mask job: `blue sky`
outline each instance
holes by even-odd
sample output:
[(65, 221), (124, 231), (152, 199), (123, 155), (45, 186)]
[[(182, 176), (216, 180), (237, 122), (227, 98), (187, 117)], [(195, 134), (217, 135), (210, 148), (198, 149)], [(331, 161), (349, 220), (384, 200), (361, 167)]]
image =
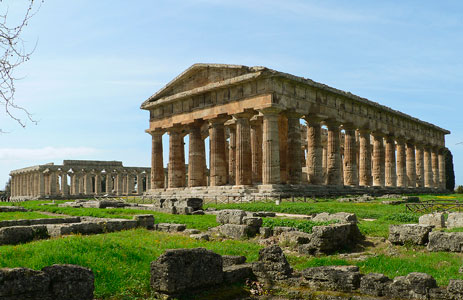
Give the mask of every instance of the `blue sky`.
[[(17, 83), (16, 103), (27, 108), (39, 122), (23, 128), (0, 113), (0, 128), (8, 133), (0, 135), (0, 185), (7, 181), (9, 170), (50, 162), (60, 163), (64, 159), (122, 160), (126, 166), (149, 166), (151, 138), (144, 131), (148, 126), (148, 112), (139, 109), (142, 102), (193, 63), (202, 62), (259, 65), (309, 78), (372, 100), (450, 130), (445, 142), (453, 153), (457, 184), (463, 184), (463, 143), (463, 103), (463, 1), (321, 1), (274, 0), (262, 1), (230, 0), (108, 1), (70, 1), (46, 0), (24, 33), (25, 45), (31, 48), (37, 45), (30, 61), (23, 65), (17, 74), (24, 78)], [(25, 0), (4, 0), (0, 4), (2, 10), (8, 7), (12, 21), (24, 8)]]

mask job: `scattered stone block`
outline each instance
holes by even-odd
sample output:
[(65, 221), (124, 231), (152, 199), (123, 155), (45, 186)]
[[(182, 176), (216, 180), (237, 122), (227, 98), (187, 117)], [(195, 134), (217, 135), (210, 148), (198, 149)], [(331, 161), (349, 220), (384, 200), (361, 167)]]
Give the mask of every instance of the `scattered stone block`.
[(417, 196), (403, 196), (402, 199), (403, 200), (407, 202), (408, 203), (416, 203), (420, 201), (420, 198)]
[(223, 283), (223, 272), (222, 257), (214, 252), (201, 248), (196, 248), (192, 249), (180, 249), (168, 250), (155, 261), (151, 262), (151, 287), (156, 292), (172, 295), (189, 292), (193, 289), (210, 287)]
[(223, 224), (225, 225), (218, 226), (218, 232), (222, 235), (229, 238), (236, 239), (242, 239), (246, 238), (253, 237), (255, 236), (257, 232), (255, 228), (247, 225), (227, 224)]
[(201, 231), (197, 229), (185, 229), (183, 232), (186, 234), (190, 235), (193, 234), (197, 234), (201, 233)]
[(221, 224), (231, 224), (240, 225), (244, 224), (243, 219), (247, 217), (247, 216), (246, 212), (242, 210), (232, 209), (225, 209), (227, 210), (222, 210), (217, 213), (216, 218), (217, 222)]
[(429, 214), (426, 214), (420, 217), (419, 220), (419, 225), (422, 225), (433, 226), (436, 228), (444, 228), (445, 226), (445, 215), (442, 213), (433, 213)]
[(186, 225), (184, 224), (166, 223), (158, 223), (160, 224), (156, 224), (155, 229), (159, 231), (172, 232), (181, 232), (185, 230), (186, 229)]
[(253, 278), (252, 265), (250, 264), (241, 264), (237, 265), (233, 265), (226, 267), (223, 268), (223, 272), (224, 282), (226, 283), (230, 283), (243, 282), (247, 279), (249, 278)]
[(237, 256), (227, 255), (223, 255), (222, 258), (223, 262), (223, 266), (224, 268), (227, 267), (234, 265), (244, 264), (246, 261), (246, 257), (244, 256)]
[(271, 235), (272, 237), (273, 231), (270, 227), (262, 227), (259, 229), (259, 233), (261, 237), (265, 239), (270, 237)]
[(338, 212), (340, 213), (331, 214), (324, 212), (325, 213), (320, 213), (313, 217), (312, 221), (316, 222), (320, 222), (337, 221), (347, 223), (357, 223), (358, 221), (356, 216), (354, 213)]
[(321, 267), (306, 268), (303, 272), (303, 276), (308, 282), (310, 287), (323, 290), (339, 291), (344, 292), (352, 292), (360, 287), (360, 281), (361, 277), (359, 270), (357, 266), (325, 266)]
[(32, 219), (26, 219), (10, 220), (0, 221), (0, 227), (23, 226), (41, 225), (52, 224), (78, 223), (82, 221), (80, 217), (69, 217), (67, 218), (54, 218)]
[(279, 235), (284, 232), (297, 231), (298, 231), (297, 229), (293, 227), (281, 226), (275, 226), (273, 229), (273, 235)]
[(428, 251), (442, 251), (459, 252), (463, 252), (463, 232), (446, 232), (436, 231), (429, 234), (429, 241), (427, 247)]
[(458, 280), (450, 279), (449, 283), (447, 287), (447, 292), (452, 298), (450, 299), (463, 299), (463, 280)]
[(49, 235), (47, 231), (47, 227), (43, 225), (36, 225), (32, 226), (20, 226), (6, 227), (0, 228), (0, 245), (4, 245), (8, 244), (10, 245), (14, 245), (22, 243), (26, 243), (38, 239), (45, 239), (49, 237)]
[(279, 240), (280, 244), (289, 244), (298, 245), (305, 244), (309, 243), (312, 236), (313, 235), (304, 232), (296, 231), (290, 231), (288, 232), (284, 232), (279, 235)]
[(29, 211), (24, 207), (20, 206), (0, 206), (0, 212), (25, 212)]
[(205, 214), (203, 210), (199, 210), (191, 212), (192, 215), (204, 215)]
[(136, 215), (132, 218), (136, 221), (137, 221), (137, 227), (143, 227), (147, 229), (154, 229), (154, 216), (150, 214), (145, 214), (143, 215)]
[(252, 264), (252, 270), (255, 275), (259, 281), (272, 282), (286, 279), (290, 277), (293, 271), (285, 257), (282, 250), (279, 246), (273, 245), (262, 249), (259, 252), (259, 257), (258, 261)]
[(33, 270), (26, 268), (2, 268), (0, 271), (0, 299), (6, 299), (10, 300), (17, 299), (23, 299), (30, 295), (47, 295), (50, 283), (50, 279), (44, 272)]
[(261, 211), (259, 212), (247, 212), (247, 215), (250, 217), (275, 217), (276, 215), (276, 213), (274, 212), (269, 212)]
[(361, 293), (373, 296), (383, 296), (386, 294), (389, 284), (393, 281), (385, 275), (378, 273), (369, 273), (361, 278), (360, 283), (360, 291)]
[(204, 233), (200, 233), (198, 234), (191, 234), (190, 237), (197, 240), (209, 241), (210, 240), (210, 236), (208, 234)]
[(399, 276), (395, 278), (386, 291), (385, 295), (389, 297), (396, 298), (429, 299), (429, 290), (437, 287), (437, 283), (433, 277), (427, 274), (414, 272), (409, 274), (406, 276)]
[(256, 228), (260, 228), (262, 226), (263, 222), (262, 218), (258, 217), (244, 217), (243, 220), (243, 224)]
[(463, 227), (463, 213), (450, 213), (448, 214), (447, 223), (447, 227), (450, 228), (458, 228)]
[(92, 300), (94, 295), (94, 274), (90, 269), (75, 265), (53, 265), (42, 269), (42, 270), (50, 279), (51, 284), (50, 289), (50, 295), (52, 299), (81, 300)]
[(105, 232), (113, 232), (125, 230), (128, 230), (136, 228), (138, 224), (138, 221), (134, 220), (120, 219), (108, 219), (110, 220), (106, 220), (97, 222), (97, 224), (101, 226), (104, 233)]
[(94, 234), (98, 234), (103, 233), (103, 226), (100, 224), (92, 222), (82, 222), (78, 223), (59, 225), (46, 225), (48, 233), (51, 237), (56, 237), (64, 235), (75, 234), (81, 234), (85, 235)]
[(397, 244), (401, 244), (410, 243), (418, 245), (425, 245), (428, 241), (429, 237), (429, 233), (431, 232), (433, 227), (428, 225), (410, 224), (406, 224), (402, 225), (391, 225), (389, 228), (389, 235), (388, 240), (392, 243)]

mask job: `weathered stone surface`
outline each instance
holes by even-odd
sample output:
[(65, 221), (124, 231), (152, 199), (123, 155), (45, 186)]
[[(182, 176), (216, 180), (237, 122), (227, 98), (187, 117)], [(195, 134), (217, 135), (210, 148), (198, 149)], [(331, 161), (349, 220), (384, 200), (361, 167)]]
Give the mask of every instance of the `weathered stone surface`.
[(225, 224), (224, 225), (218, 226), (218, 232), (224, 236), (235, 239), (241, 239), (255, 236), (257, 232), (255, 228), (247, 225)]
[(103, 226), (100, 224), (92, 222), (82, 222), (80, 223), (60, 225), (47, 225), (48, 234), (52, 237), (57, 237), (62, 235), (77, 234), (85, 234), (83, 235), (92, 234), (96, 234), (103, 233)]
[(313, 235), (304, 232), (296, 231), (290, 231), (288, 232), (284, 232), (279, 235), (279, 242), (282, 244), (291, 244), (296, 245), (305, 244), (309, 243), (312, 236)]
[(243, 224), (256, 228), (260, 228), (262, 226), (263, 222), (262, 218), (258, 217), (244, 217), (243, 220)]
[(459, 252), (463, 252), (463, 232), (444, 232), (436, 231), (429, 234), (429, 242), (426, 248), (430, 251), (442, 251)]
[(391, 279), (384, 275), (379, 273), (370, 273), (361, 277), (360, 284), (360, 292), (364, 294), (375, 296), (384, 296), (387, 290), (389, 284), (392, 282)]
[(422, 215), (419, 219), (419, 224), (422, 225), (434, 226), (436, 228), (441, 228), (445, 227), (445, 215), (442, 213), (430, 213), (432, 214), (428, 214)]
[(227, 255), (223, 255), (222, 258), (223, 262), (223, 266), (224, 268), (227, 267), (234, 265), (238, 265), (243, 264), (246, 262), (246, 257), (244, 256), (237, 256)]
[(416, 203), (420, 201), (420, 198), (417, 196), (403, 196), (402, 199), (403, 200), (407, 202), (408, 203)]
[(252, 265), (250, 264), (240, 264), (236, 265), (233, 265), (226, 267), (223, 268), (223, 274), (224, 282), (229, 283), (242, 282), (249, 278), (253, 278)]
[(81, 221), (80, 217), (70, 217), (66, 218), (54, 218), (32, 219), (26, 219), (10, 220), (0, 221), (0, 229), (1, 227), (22, 226), (40, 225), (51, 224), (55, 224), (76, 223), (81, 222)]
[(185, 229), (183, 232), (186, 234), (190, 235), (193, 234), (197, 234), (201, 233), (201, 231), (197, 229)]
[(254, 273), (258, 280), (269, 282), (286, 279), (292, 274), (292, 270), (288, 262), (285, 257), (281, 248), (275, 245), (259, 250), (259, 257), (258, 261), (252, 264), (252, 269)]
[(31, 241), (35, 239), (44, 239), (49, 237), (46, 226), (42, 225), (36, 225), (32, 226), (22, 226), (6, 227), (0, 228), (0, 245), (5, 244), (10, 244), (14, 245), (15, 244), (26, 243)]
[(146, 215), (136, 215), (132, 218), (136, 221), (137, 221), (137, 227), (143, 227), (149, 229), (154, 229), (154, 216), (149, 214), (144, 214)]
[(284, 232), (297, 231), (297, 229), (293, 227), (281, 226), (275, 226), (273, 229), (273, 234), (276, 235), (274, 236), (279, 235)]
[(194, 289), (206, 287), (208, 288), (223, 282), (223, 274), (222, 257), (214, 252), (201, 248), (195, 248), (193, 249), (182, 249), (168, 250), (155, 261), (151, 262), (151, 286), (154, 291), (167, 294), (180, 294)]
[(414, 299), (428, 299), (429, 295), (429, 290), (437, 287), (435, 279), (431, 276), (427, 274), (414, 272), (409, 274), (406, 276), (399, 276), (395, 278), (386, 291), (385, 295), (389, 297), (397, 298)]
[(247, 212), (248, 216), (251, 217), (274, 217), (276, 216), (275, 212), (271, 212), (262, 211), (258, 212)]
[(335, 291), (350, 292), (355, 290), (360, 287), (360, 281), (361, 275), (360, 275), (358, 267), (354, 266), (325, 266), (319, 267), (308, 268), (303, 271), (303, 276), (308, 282), (310, 287), (323, 290), (330, 290)]
[(273, 234), (273, 230), (269, 227), (262, 227), (259, 229), (259, 233), (261, 237), (265, 239), (269, 237)]
[(448, 294), (453, 298), (451, 299), (459, 300), (463, 299), (463, 280), (455, 280), (451, 279), (448, 284), (447, 289)]
[(49, 276), (51, 282), (50, 293), (52, 299), (81, 300), (93, 300), (94, 282), (94, 274), (90, 269), (75, 265), (53, 265), (42, 269), (42, 271)]
[(354, 223), (358, 223), (357, 218), (355, 214), (351, 213), (341, 212), (333, 214), (331, 214), (324, 212), (325, 213), (320, 213), (316, 215), (316, 216), (312, 218), (312, 221), (317, 222), (337, 221), (341, 222)]
[(435, 279), (431, 276), (425, 273), (412, 272), (407, 275), (406, 278), (410, 283), (411, 289), (413, 293), (418, 295), (419, 296), (423, 295), (423, 296), (427, 295), (429, 289), (433, 288), (437, 288), (437, 283)]
[(184, 224), (166, 223), (160, 223), (155, 225), (155, 230), (169, 232), (181, 232), (185, 230), (186, 229), (186, 225)]
[(138, 224), (138, 221), (134, 220), (120, 219), (108, 219), (110, 220), (106, 220), (97, 222), (97, 224), (101, 226), (104, 233), (105, 232), (113, 232), (132, 229), (136, 228)]
[(0, 270), (0, 299), (12, 300), (21, 299), (48, 299), (48, 291), (50, 283), (50, 279), (44, 272), (23, 268), (5, 268)]
[(428, 242), (429, 234), (432, 230), (433, 226), (414, 224), (406, 224), (402, 225), (391, 225), (389, 228), (389, 238), (388, 236), (389, 241), (395, 244), (401, 244), (410, 243), (418, 245), (424, 245)]
[(242, 210), (232, 209), (225, 209), (227, 210), (222, 210), (217, 213), (217, 215), (216, 219), (218, 223), (223, 224), (234, 224), (239, 225), (244, 224), (243, 219), (247, 217), (247, 216), (246, 212)]
[(448, 214), (447, 223), (447, 227), (450, 228), (456, 228), (463, 227), (463, 213), (450, 213)]
[(25, 207), (19, 206), (0, 206), (0, 212), (24, 212), (28, 211)]
[(210, 240), (210, 236), (208, 234), (204, 233), (200, 233), (198, 234), (191, 234), (190, 237), (191, 238), (198, 240), (210, 241), (208, 240)]

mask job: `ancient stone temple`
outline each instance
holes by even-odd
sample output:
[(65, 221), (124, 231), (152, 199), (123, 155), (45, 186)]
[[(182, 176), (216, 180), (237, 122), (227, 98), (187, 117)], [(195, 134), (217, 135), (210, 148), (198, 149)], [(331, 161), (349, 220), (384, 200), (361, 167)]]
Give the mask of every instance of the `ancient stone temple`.
[(52, 163), (34, 166), (11, 171), (11, 196), (12, 200), (24, 200), (48, 198), (55, 199), (85, 198), (97, 196), (108, 195), (120, 196), (125, 195), (140, 195), (150, 189), (150, 168), (136, 167), (124, 167), (121, 161), (102, 161), (80, 160), (64, 160), (62, 165), (56, 165)]
[[(140, 108), (150, 111), (150, 127), (146, 130), (152, 138), (151, 188), (148, 193), (154, 197), (170, 194), (226, 195), (233, 193), (261, 195), (270, 193), (321, 194), (364, 193), (370, 190), (389, 192), (429, 192), (443, 190), (445, 186), (445, 165), (443, 151), (445, 144), (445, 136), (449, 131), (361, 97), (300, 77), (262, 67), (250, 67), (237, 65), (195, 64), (189, 68), (144, 102)], [(168, 157), (163, 157), (162, 137), (165, 133), (169, 135)], [(164, 180), (164, 163), (167, 158), (168, 164), (167, 180)], [(188, 154), (185, 150), (184, 138), (189, 135)], [(209, 155), (206, 155), (205, 139), (209, 139)], [(188, 155), (188, 169), (184, 164)]]

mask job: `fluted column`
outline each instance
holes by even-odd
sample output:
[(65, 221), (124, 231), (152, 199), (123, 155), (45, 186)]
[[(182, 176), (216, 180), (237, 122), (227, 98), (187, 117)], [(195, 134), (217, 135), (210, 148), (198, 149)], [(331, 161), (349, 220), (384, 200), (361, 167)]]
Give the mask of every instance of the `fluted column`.
[(44, 197), (45, 195), (45, 184), (44, 175), (42, 171), (39, 171), (39, 189), (38, 194), (39, 192), (39, 197)]
[(133, 194), (134, 186), (134, 176), (133, 174), (129, 172), (127, 175), (127, 195), (131, 195)]
[(327, 123), (328, 130), (327, 151), (327, 176), (326, 181), (328, 185), (342, 185), (341, 170), (340, 140), (340, 133), (339, 122), (331, 121)]
[(137, 180), (137, 194), (139, 195), (143, 194), (143, 177), (141, 173), (137, 172), (136, 176)]
[(439, 151), (438, 155), (439, 171), (439, 187), (442, 189), (446, 189), (446, 173), (445, 154), (445, 149), (443, 148)]
[(288, 122), (287, 157), (288, 172), (287, 181), (288, 184), (300, 184), (302, 175), (301, 146), (301, 138), (300, 119), (301, 115), (296, 113), (291, 112), (287, 112), (286, 114)]
[(425, 181), (424, 152), (424, 148), (422, 144), (417, 144), (416, 147), (416, 186), (419, 187), (425, 187)]
[[(69, 174), (70, 178), (70, 194), (72, 195), (76, 195), (76, 189), (77, 181), (76, 183), (77, 178), (75, 172), (76, 171), (72, 171), (74, 172)], [(42, 176), (43, 178), (43, 173)]]
[(210, 127), (209, 131), (210, 141), (210, 186), (218, 186), (225, 185), (227, 182), (226, 163), (225, 150), (225, 135), (224, 126), (225, 118), (218, 118), (210, 121)]
[(115, 187), (116, 195), (120, 195), (119, 196), (123, 194), (123, 187), (122, 183), (123, 173), (122, 175), (121, 171), (117, 171), (115, 178)]
[(433, 147), (432, 146), (431, 153), (432, 168), (433, 178), (433, 187), (435, 188), (439, 188), (440, 185), (439, 180), (440, 175), (439, 173), (438, 148), (437, 146)]
[(112, 194), (113, 187), (113, 183), (111, 171), (106, 170), (106, 194)]
[(371, 161), (371, 154), (370, 135), (370, 131), (365, 129), (360, 129), (359, 132), (359, 185), (364, 186), (372, 186), (372, 174), (371, 170), (372, 166)]
[(309, 116), (306, 118), (307, 124), (307, 157), (306, 161), (307, 175), (307, 179), (309, 184), (319, 185), (323, 183), (323, 149), (321, 137), (321, 130), (320, 119), (313, 117)]
[(406, 164), (407, 182), (407, 186), (413, 188), (417, 187), (416, 186), (416, 171), (415, 150), (415, 145), (411, 142), (407, 142), (406, 157)]
[(91, 195), (93, 194), (93, 190), (92, 185), (93, 185), (92, 178), (93, 177), (91, 173), (88, 171), (86, 171), (84, 177), (84, 194), (87, 195)]
[(251, 149), (250, 126), (250, 121), (249, 121), (253, 114), (247, 113), (235, 114), (234, 117), (236, 120), (236, 170), (235, 185), (252, 185), (252, 160)]
[(185, 169), (184, 146), (183, 135), (181, 127), (173, 127), (168, 129), (169, 137), (169, 153), (168, 176), (168, 187), (172, 188), (185, 187)]
[(164, 175), (163, 154), (163, 150), (162, 139), (163, 131), (152, 131), (150, 133), (152, 137), (152, 147), (151, 170), (151, 188), (153, 189), (164, 188)]
[(251, 121), (251, 137), (252, 159), (252, 183), (262, 183), (262, 139), (263, 135), (262, 130), (262, 122), (261, 118), (256, 118)]
[(94, 190), (96, 195), (102, 194), (101, 193), (101, 172), (99, 171), (98, 170), (95, 174), (95, 185)]
[(69, 195), (69, 188), (67, 182), (67, 173), (66, 171), (62, 171), (61, 176), (61, 193), (63, 197)]
[(229, 161), (228, 171), (229, 183), (232, 185), (236, 184), (235, 183), (236, 171), (236, 124), (231, 124), (228, 126), (229, 130), (229, 135), (230, 137), (229, 142), (229, 146), (228, 163)]
[(279, 125), (279, 135), (280, 167), (280, 182), (283, 183), (287, 183), (288, 179), (288, 167), (287, 156), (288, 146), (287, 142), (288, 138), (288, 122), (287, 118), (284, 114), (280, 114), (279, 117), (278, 121)]
[(406, 158), (406, 151), (405, 142), (402, 138), (398, 138), (400, 139), (397, 139), (397, 168), (396, 172), (397, 176), (397, 186), (400, 187), (406, 188), (408, 186), (407, 183), (407, 179)]
[(393, 136), (388, 135), (385, 139), (386, 143), (385, 152), (385, 185), (389, 187), (394, 187), (397, 185), (396, 172), (396, 162), (395, 151), (396, 149), (395, 144), (395, 140)]
[(385, 156), (383, 140), (383, 134), (376, 132), (373, 133), (373, 153), (372, 166), (373, 186), (385, 186)]
[(188, 177), (188, 186), (191, 187), (199, 186), (203, 185), (204, 171), (204, 167), (203, 162), (205, 154), (204, 151), (204, 145), (200, 145), (205, 143), (204, 142), (201, 136), (201, 125), (203, 124), (198, 122), (190, 126), (189, 131), (189, 154)]
[(263, 115), (263, 156), (262, 179), (262, 184), (280, 184), (280, 168), (279, 129), (278, 122), (279, 114), (279, 109), (269, 108), (261, 111)]
[(432, 164), (431, 155), (431, 147), (427, 144), (424, 148), (424, 186), (428, 188), (432, 188), (434, 183), (433, 180)]
[(355, 186), (359, 184), (358, 176), (357, 159), (357, 153), (355, 132), (355, 128), (351, 126), (344, 126), (345, 133), (344, 134), (344, 163), (343, 167), (344, 177), (344, 185)]

